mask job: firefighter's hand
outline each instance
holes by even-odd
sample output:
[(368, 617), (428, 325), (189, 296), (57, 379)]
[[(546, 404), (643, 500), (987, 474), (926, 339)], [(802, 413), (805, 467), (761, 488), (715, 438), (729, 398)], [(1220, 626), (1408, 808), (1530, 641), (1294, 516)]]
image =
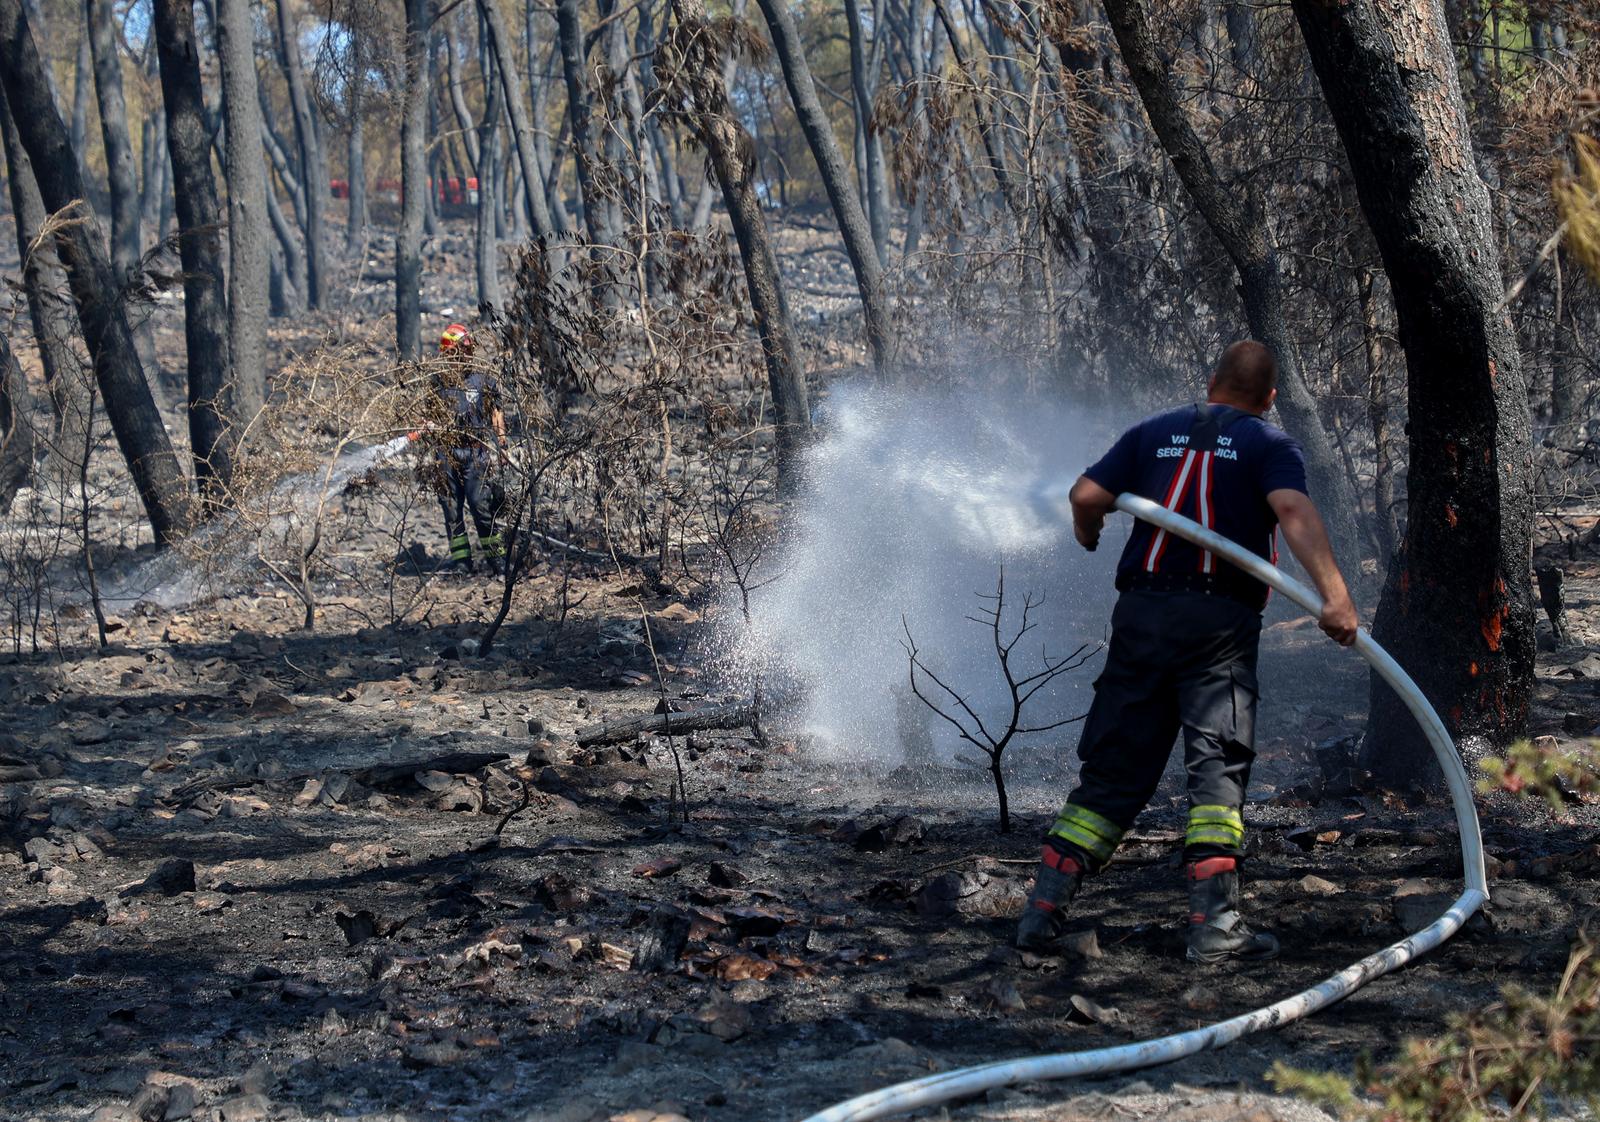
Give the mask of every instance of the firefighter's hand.
[(1342, 646), (1348, 647), (1355, 642), (1359, 623), (1358, 615), (1352, 600), (1346, 595), (1325, 601), (1319, 620), (1319, 625), (1324, 632)]
[(1087, 551), (1092, 552), (1096, 550), (1100, 537), (1099, 529), (1090, 531), (1075, 521), (1074, 530), (1076, 541)]

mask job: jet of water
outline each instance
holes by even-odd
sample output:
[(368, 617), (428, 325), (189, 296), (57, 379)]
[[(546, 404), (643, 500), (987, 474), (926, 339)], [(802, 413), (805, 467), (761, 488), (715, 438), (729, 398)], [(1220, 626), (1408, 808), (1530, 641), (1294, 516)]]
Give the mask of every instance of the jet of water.
[[(1066, 407), (967, 392), (934, 394), (853, 388), (835, 391), (804, 469), (802, 489), (791, 510), (782, 547), (772, 561), (774, 581), (753, 595), (751, 625), (729, 611), (722, 668), (731, 680), (747, 685), (759, 677), (799, 697), (789, 718), (836, 758), (890, 767), (926, 748), (941, 760), (969, 747), (910, 695), (907, 655), (901, 644), (909, 628), (924, 658), (981, 715), (1008, 713), (1009, 695), (999, 671), (992, 632), (967, 618), (983, 611), (1004, 566), (1007, 637), (1019, 625), (1025, 592), (1044, 598), (1014, 656), (1022, 674), (1038, 669), (1043, 651), (1056, 658), (1105, 635), (1111, 605), (1116, 526), (1098, 553), (1086, 554), (1076, 546), (1051, 488), (1074, 478), (1115, 435), (1106, 422)], [(1084, 712), (1097, 662), (1062, 678), (1032, 700), (1028, 724), (1045, 724)], [(1075, 747), (1077, 725), (1019, 741), (1011, 758)]]

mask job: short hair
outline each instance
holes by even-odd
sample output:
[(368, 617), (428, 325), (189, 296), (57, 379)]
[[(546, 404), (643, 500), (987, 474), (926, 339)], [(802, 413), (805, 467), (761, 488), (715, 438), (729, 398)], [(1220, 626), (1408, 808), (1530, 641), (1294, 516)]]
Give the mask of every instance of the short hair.
[(1211, 390), (1256, 405), (1264, 405), (1277, 385), (1278, 375), (1278, 364), (1271, 350), (1255, 340), (1243, 340), (1232, 344), (1223, 352), (1212, 378)]

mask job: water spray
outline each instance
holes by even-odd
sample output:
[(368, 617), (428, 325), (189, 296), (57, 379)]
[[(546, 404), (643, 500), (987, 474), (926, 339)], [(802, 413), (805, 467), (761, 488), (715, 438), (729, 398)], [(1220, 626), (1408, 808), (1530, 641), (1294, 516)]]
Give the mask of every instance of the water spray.
[[(1265, 1007), (1208, 1026), (1147, 1041), (1087, 1051), (1059, 1053), (994, 1062), (909, 1081), (853, 1098), (809, 1117), (805, 1122), (866, 1122), (1020, 1083), (1108, 1074), (1156, 1066), (1225, 1045), (1257, 1031), (1282, 1027), (1327, 1007), (1444, 943), (1487, 901), (1487, 885), (1481, 837), (1470, 781), (1446, 727), (1408, 674), (1362, 629), (1353, 645), (1406, 703), (1432, 748), (1445, 777), (1456, 817), (1463, 861), (1464, 891), (1440, 917), (1418, 932), (1351, 965), (1310, 988)], [(1230, 540), (1145, 498), (1125, 493), (1116, 499), (1116, 508), (1221, 556), (1317, 617), (1323, 603), (1311, 589)], [(1061, 517), (1066, 490), (1059, 482), (1034, 493), (1035, 505)]]

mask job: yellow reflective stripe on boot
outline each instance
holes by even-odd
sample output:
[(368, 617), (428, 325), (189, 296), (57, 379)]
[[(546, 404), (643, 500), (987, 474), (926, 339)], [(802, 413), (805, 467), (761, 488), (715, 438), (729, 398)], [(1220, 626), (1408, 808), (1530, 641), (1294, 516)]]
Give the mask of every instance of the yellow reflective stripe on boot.
[(502, 555), (502, 542), (500, 534), (492, 534), (479, 539), (480, 545), (486, 557), (497, 558)]
[(470, 538), (464, 534), (457, 537), (451, 537), (449, 542), (451, 556), (455, 561), (469, 558), (471, 554)]
[(1186, 838), (1186, 845), (1192, 846), (1205, 844), (1236, 848), (1242, 844), (1244, 829), (1242, 815), (1239, 809), (1218, 805), (1193, 806), (1188, 812)]
[(1069, 803), (1063, 807), (1049, 834), (1070, 842), (1101, 863), (1108, 861), (1122, 838), (1124, 830), (1108, 819), (1086, 808)]

